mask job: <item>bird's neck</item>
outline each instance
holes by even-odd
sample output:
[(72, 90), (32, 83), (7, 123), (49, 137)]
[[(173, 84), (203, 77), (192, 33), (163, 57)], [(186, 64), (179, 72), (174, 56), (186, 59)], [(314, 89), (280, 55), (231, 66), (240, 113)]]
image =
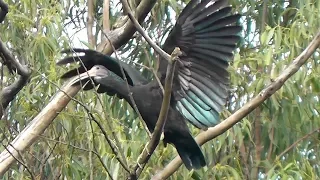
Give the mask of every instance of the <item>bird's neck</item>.
[[(115, 84), (109, 84), (115, 91), (119, 97), (124, 99), (130, 104), (133, 109), (138, 108), (138, 109), (142, 108), (151, 101), (152, 98), (156, 93), (152, 90), (155, 89), (154, 86), (158, 87), (157, 84), (153, 83), (148, 83), (148, 84), (132, 86), (127, 84), (124, 80), (120, 80), (122, 81), (114, 81)], [(158, 89), (160, 88), (155, 88)]]
[(128, 84), (127, 83), (127, 82), (121, 79), (122, 80), (115, 80), (107, 84), (116, 92), (116, 93), (120, 98), (124, 98), (125, 100), (131, 104), (131, 96), (133, 88), (134, 87)]
[(145, 92), (144, 90), (148, 89), (144, 86), (148, 86), (146, 85), (142, 85), (132, 86), (123, 81), (124, 82), (119, 83), (118, 86), (113, 86), (117, 88), (118, 96), (126, 100), (131, 106), (131, 107), (135, 109), (135, 106), (138, 106), (138, 108), (141, 106), (139, 106), (142, 102), (143, 104), (143, 98), (148, 98), (149, 93)]

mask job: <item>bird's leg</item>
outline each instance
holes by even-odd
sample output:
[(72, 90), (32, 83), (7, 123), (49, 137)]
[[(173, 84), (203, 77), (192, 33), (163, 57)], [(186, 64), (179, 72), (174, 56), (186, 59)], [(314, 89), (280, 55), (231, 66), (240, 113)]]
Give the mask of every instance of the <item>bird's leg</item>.
[(165, 136), (164, 138), (164, 132), (162, 132), (160, 138), (160, 140), (164, 140)]
[(173, 63), (173, 61), (179, 60), (179, 56), (183, 55), (182, 54), (182, 53), (179, 47), (175, 47), (175, 48), (171, 54), (170, 61), (170, 63)]
[(164, 132), (162, 132), (161, 135), (160, 140), (162, 140), (164, 147), (167, 147), (167, 142), (164, 135)]
[(168, 142), (164, 140), (163, 143), (163, 144), (166, 149)]

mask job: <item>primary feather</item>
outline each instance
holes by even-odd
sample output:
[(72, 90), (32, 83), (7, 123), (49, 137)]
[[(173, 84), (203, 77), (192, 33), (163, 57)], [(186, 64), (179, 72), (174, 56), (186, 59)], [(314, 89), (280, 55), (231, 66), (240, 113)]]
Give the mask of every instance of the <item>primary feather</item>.
[[(226, 101), (229, 81), (229, 74), (227, 70), (229, 63), (232, 59), (233, 53), (236, 47), (236, 43), (240, 40), (240, 32), (242, 28), (237, 24), (241, 16), (239, 14), (231, 15), (232, 8), (228, 6), (227, 0), (204, 0), (200, 1), (196, 0), (192, 0), (182, 12), (179, 17), (176, 24), (169, 35), (163, 47), (164, 50), (169, 53), (176, 47), (180, 48), (183, 54), (180, 58), (180, 62), (176, 68), (177, 74), (176, 78), (178, 83), (174, 84), (173, 92), (177, 110), (181, 112), (192, 124), (199, 128), (205, 129), (213, 126), (219, 123), (219, 114), (224, 106)], [(164, 59), (160, 59), (159, 73), (163, 82), (166, 75), (166, 67), (168, 62)]]

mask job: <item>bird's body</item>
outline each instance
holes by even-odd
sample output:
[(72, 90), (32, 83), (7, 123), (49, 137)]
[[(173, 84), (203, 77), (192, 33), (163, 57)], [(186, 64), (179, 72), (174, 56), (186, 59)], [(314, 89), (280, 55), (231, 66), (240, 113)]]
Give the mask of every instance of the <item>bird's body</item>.
[[(207, 165), (200, 148), (191, 135), (186, 122), (190, 122), (198, 128), (206, 129), (208, 127), (216, 125), (219, 121), (219, 114), (224, 104), (227, 97), (227, 87), (229, 80), (228, 73), (226, 69), (237, 43), (240, 38), (238, 34), (241, 30), (241, 26), (235, 25), (241, 15), (230, 15), (231, 9), (227, 4), (227, 0), (191, 0), (190, 2), (180, 15), (175, 26), (170, 33), (163, 47), (167, 53), (171, 53), (175, 47), (180, 47), (182, 53), (176, 67), (170, 104), (166, 123), (164, 127), (164, 142), (170, 143), (174, 145), (187, 168), (190, 169), (197, 169)], [(85, 55), (76, 57), (68, 57), (58, 62), (58, 64), (65, 64), (81, 60), (82, 64), (79, 68), (71, 70), (62, 76), (62, 78), (67, 78), (76, 76), (81, 73), (74, 82), (74, 84), (92, 79), (95, 84), (99, 86), (98, 92), (113, 95), (117, 94), (119, 98), (124, 98), (132, 107), (136, 105), (149, 130), (153, 131), (159, 116), (163, 97), (162, 91), (156, 79), (149, 82), (136, 70), (128, 65), (92, 50), (74, 49), (64, 51), (65, 53), (80, 52), (85, 53)], [(166, 73), (167, 61), (161, 58), (158, 72), (160, 80), (163, 86)], [(90, 90), (94, 86), (89, 83), (84, 86), (84, 90)], [(128, 86), (124, 79), (123, 72), (128, 82)]]
[[(149, 130), (153, 132), (158, 119), (163, 99), (162, 92), (157, 82), (153, 80), (153, 82), (146, 85), (139, 86), (131, 88), (131, 93), (132, 91), (133, 98), (142, 117), (146, 123)], [(191, 135), (187, 126), (185, 118), (177, 111), (174, 107), (170, 106), (168, 112), (167, 119), (166, 123), (164, 127), (164, 137), (163, 141), (166, 143), (172, 143), (177, 149), (179, 151), (195, 149), (191, 151), (197, 151), (197, 150), (201, 151)], [(205, 161), (203, 156), (201, 152), (201, 156), (199, 156), (199, 162), (202, 162), (197, 165), (193, 165), (199, 168), (205, 165)], [(127, 101), (132, 103), (130, 100)]]
[[(110, 89), (115, 90), (116, 88), (116, 94), (127, 101), (132, 107), (136, 106), (139, 111), (149, 130), (153, 132), (159, 116), (163, 99), (162, 91), (157, 81), (151, 81), (150, 83), (133, 86), (129, 85), (122, 79), (115, 79), (116, 75), (106, 69), (103, 66), (97, 65), (91, 68), (88, 72), (84, 73), (84, 79), (82, 79), (83, 83), (88, 80), (87, 74), (88, 73), (95, 83), (101, 85), (98, 89), (98, 92), (110, 92)], [(206, 164), (205, 160), (200, 148), (191, 135), (187, 126), (186, 120), (180, 112), (170, 105), (168, 112), (166, 123), (164, 127), (164, 143), (170, 143), (174, 145), (183, 160), (187, 162), (186, 166), (189, 170), (193, 168), (198, 169)], [(96, 76), (96, 71), (102, 72), (102, 75)], [(81, 82), (76, 79), (77, 83)], [(89, 82), (88, 86), (92, 85)], [(84, 86), (85, 89), (88, 87)]]

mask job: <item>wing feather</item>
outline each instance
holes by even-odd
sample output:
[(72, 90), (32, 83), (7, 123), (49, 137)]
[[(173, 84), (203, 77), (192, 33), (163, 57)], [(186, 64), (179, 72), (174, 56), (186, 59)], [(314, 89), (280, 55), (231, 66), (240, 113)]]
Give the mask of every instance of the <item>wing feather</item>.
[[(191, 0), (179, 17), (175, 26), (170, 33), (163, 47), (167, 53), (171, 53), (174, 47), (180, 47), (182, 54), (179, 64), (176, 69), (178, 84), (174, 84), (175, 87), (173, 92), (176, 103), (176, 107), (180, 113), (194, 125), (199, 128), (205, 128), (216, 125), (219, 121), (219, 114), (222, 110), (228, 96), (229, 74), (227, 70), (230, 61), (232, 61), (233, 53), (240, 38), (239, 34), (242, 29), (237, 23), (241, 17), (239, 14), (231, 15), (232, 8), (228, 4), (227, 0)], [(163, 81), (165, 76), (167, 63), (164, 59), (160, 59), (159, 73)]]

